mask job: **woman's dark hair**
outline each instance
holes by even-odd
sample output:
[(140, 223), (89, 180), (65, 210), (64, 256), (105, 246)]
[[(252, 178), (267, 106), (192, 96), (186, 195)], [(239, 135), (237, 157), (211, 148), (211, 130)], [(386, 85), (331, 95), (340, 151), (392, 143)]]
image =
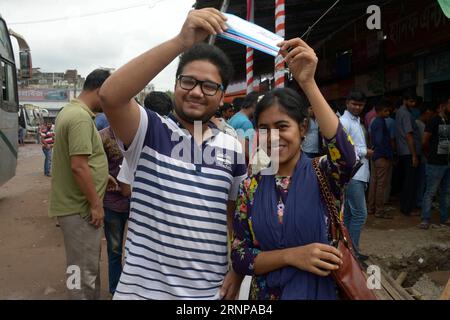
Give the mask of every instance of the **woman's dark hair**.
[(226, 89), (233, 75), (233, 66), (231, 62), (225, 53), (219, 48), (215, 46), (204, 43), (199, 43), (181, 55), (176, 73), (177, 78), (182, 72), (184, 67), (191, 62), (196, 61), (207, 61), (211, 63), (216, 66), (219, 72), (222, 82), (224, 89)]
[(292, 89), (288, 88), (280, 88), (271, 91), (265, 94), (264, 96), (257, 104), (254, 116), (256, 124), (258, 124), (260, 114), (267, 109), (276, 104), (283, 108), (288, 116), (296, 121), (299, 125), (303, 125), (308, 118), (308, 110), (309, 104), (305, 98)]

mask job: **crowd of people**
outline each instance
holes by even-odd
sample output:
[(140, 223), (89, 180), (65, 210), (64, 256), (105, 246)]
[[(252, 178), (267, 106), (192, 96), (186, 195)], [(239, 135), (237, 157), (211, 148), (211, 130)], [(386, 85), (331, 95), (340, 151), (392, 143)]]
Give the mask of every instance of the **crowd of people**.
[[(448, 225), (449, 143), (447, 132), (450, 100), (442, 100), (439, 105), (424, 104), (418, 109), (415, 92), (405, 92), (401, 106), (395, 110), (395, 102), (387, 97), (381, 98), (363, 118), (367, 100), (363, 93), (355, 90), (348, 94), (345, 111), (341, 116), (327, 103), (314, 79), (318, 60), (313, 49), (299, 37), (279, 43), (280, 51), (302, 93), (289, 88), (276, 89), (265, 93), (252, 93), (230, 104), (224, 103), (224, 95), (232, 76), (232, 65), (225, 52), (202, 41), (209, 35), (224, 32), (226, 18), (216, 9), (191, 10), (178, 35), (138, 56), (114, 72), (98, 69), (87, 75), (82, 93), (62, 109), (57, 118), (54, 131), (49, 127), (41, 133), (44, 155), (53, 149), (52, 182), (49, 215), (57, 218), (64, 237), (67, 266), (79, 266), (81, 273), (81, 287), (69, 290), (70, 299), (99, 299), (100, 290), (100, 252), (103, 229), (107, 242), (109, 290), (114, 299), (235, 299), (244, 275), (252, 275), (250, 299), (338, 299), (336, 284), (329, 273), (342, 267), (342, 254), (330, 241), (328, 213), (315, 170), (322, 172), (334, 197), (343, 204), (344, 217), (357, 257), (362, 261), (367, 258), (360, 250), (359, 239), (368, 214), (385, 219), (393, 218), (387, 204), (396, 181), (400, 181), (400, 207), (403, 214), (411, 216), (421, 212), (421, 228), (426, 229), (430, 224), (432, 201), (438, 191), (441, 225)], [(146, 97), (143, 107), (133, 98), (177, 56), (179, 60), (173, 99), (162, 92), (153, 92)], [(46, 159), (45, 174), (50, 174)]]

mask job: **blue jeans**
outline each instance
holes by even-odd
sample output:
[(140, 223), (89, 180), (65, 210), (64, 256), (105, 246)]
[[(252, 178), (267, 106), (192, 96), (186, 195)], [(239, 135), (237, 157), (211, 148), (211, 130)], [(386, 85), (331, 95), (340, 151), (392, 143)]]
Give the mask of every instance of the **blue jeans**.
[(421, 163), (418, 168), (418, 172), (417, 193), (416, 198), (417, 196), (417, 206), (418, 208), (422, 208), (422, 204), (425, 191), (426, 187), (426, 165), (425, 163)]
[(104, 219), (105, 235), (107, 243), (108, 264), (109, 284), (109, 292), (114, 295), (122, 270), (122, 247), (124, 236), (125, 226), (129, 216), (129, 212), (117, 212), (104, 207), (104, 211), (105, 215)]
[(445, 223), (448, 218), (448, 195), (450, 183), (450, 166), (444, 165), (436, 165), (426, 164), (426, 188), (422, 204), (422, 221), (430, 221), (431, 217), (431, 210), (433, 197), (436, 195), (438, 188), (440, 188), (439, 206), (440, 208), (440, 222)]
[(52, 152), (52, 148), (48, 149), (46, 148), (44, 148), (42, 149), (45, 156), (44, 167), (44, 173), (47, 177), (48, 176), (51, 174), (51, 164)]
[(348, 184), (345, 191), (344, 221), (344, 223), (349, 232), (354, 247), (357, 253), (359, 253), (359, 243), (361, 231), (366, 221), (367, 215), (367, 210), (365, 198), (365, 191), (367, 183), (360, 181), (352, 179)]
[(18, 134), (19, 144), (24, 144), (25, 128), (24, 128), (20, 126), (19, 125)]

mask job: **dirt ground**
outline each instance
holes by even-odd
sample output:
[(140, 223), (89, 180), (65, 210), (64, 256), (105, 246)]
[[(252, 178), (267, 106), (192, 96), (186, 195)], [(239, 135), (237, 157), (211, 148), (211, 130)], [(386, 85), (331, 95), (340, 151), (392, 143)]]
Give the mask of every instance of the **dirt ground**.
[[(61, 231), (47, 214), (50, 185), (50, 178), (43, 175), (43, 167), (44, 157), (40, 146), (35, 144), (29, 144), (19, 148), (19, 159), (15, 177), (0, 188), (0, 299), (66, 299), (65, 284), (65, 258), (63, 237)], [(101, 267), (102, 273), (102, 299), (109, 299), (107, 276), (106, 240), (102, 240), (102, 247)]]
[[(47, 215), (50, 179), (43, 174), (43, 154), (39, 146), (33, 143), (19, 148), (19, 161), (16, 176), (0, 188), (0, 299), (66, 299), (65, 286), (65, 264), (64, 245), (61, 231)], [(419, 217), (406, 217), (394, 210), (394, 220), (383, 220), (369, 216), (366, 226), (362, 234), (361, 245), (362, 251), (381, 263), (395, 277), (403, 270), (407, 270), (409, 285), (421, 290), (426, 298), (434, 299), (439, 295), (449, 276), (450, 266), (438, 259), (450, 260), (450, 227), (439, 228), (433, 227), (426, 231), (417, 229)], [(106, 243), (103, 239), (101, 264), (102, 280), (102, 299), (109, 299), (107, 277)], [(395, 198), (391, 206), (396, 207)], [(437, 219), (436, 211), (433, 219)]]

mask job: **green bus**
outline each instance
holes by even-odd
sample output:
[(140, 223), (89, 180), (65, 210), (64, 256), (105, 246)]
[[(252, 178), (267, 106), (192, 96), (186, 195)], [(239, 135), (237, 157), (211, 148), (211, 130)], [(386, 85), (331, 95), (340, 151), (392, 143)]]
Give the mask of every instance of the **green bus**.
[[(4, 184), (15, 175), (18, 152), (18, 114), (19, 108), (17, 79), (17, 73), (13, 49), (11, 42), (10, 35), (5, 20), (0, 16), (0, 81), (1, 85), (0, 106), (0, 185)], [(30, 69), (31, 57), (28, 51), (24, 52), (20, 51), (20, 62), (21, 68), (27, 73)]]

